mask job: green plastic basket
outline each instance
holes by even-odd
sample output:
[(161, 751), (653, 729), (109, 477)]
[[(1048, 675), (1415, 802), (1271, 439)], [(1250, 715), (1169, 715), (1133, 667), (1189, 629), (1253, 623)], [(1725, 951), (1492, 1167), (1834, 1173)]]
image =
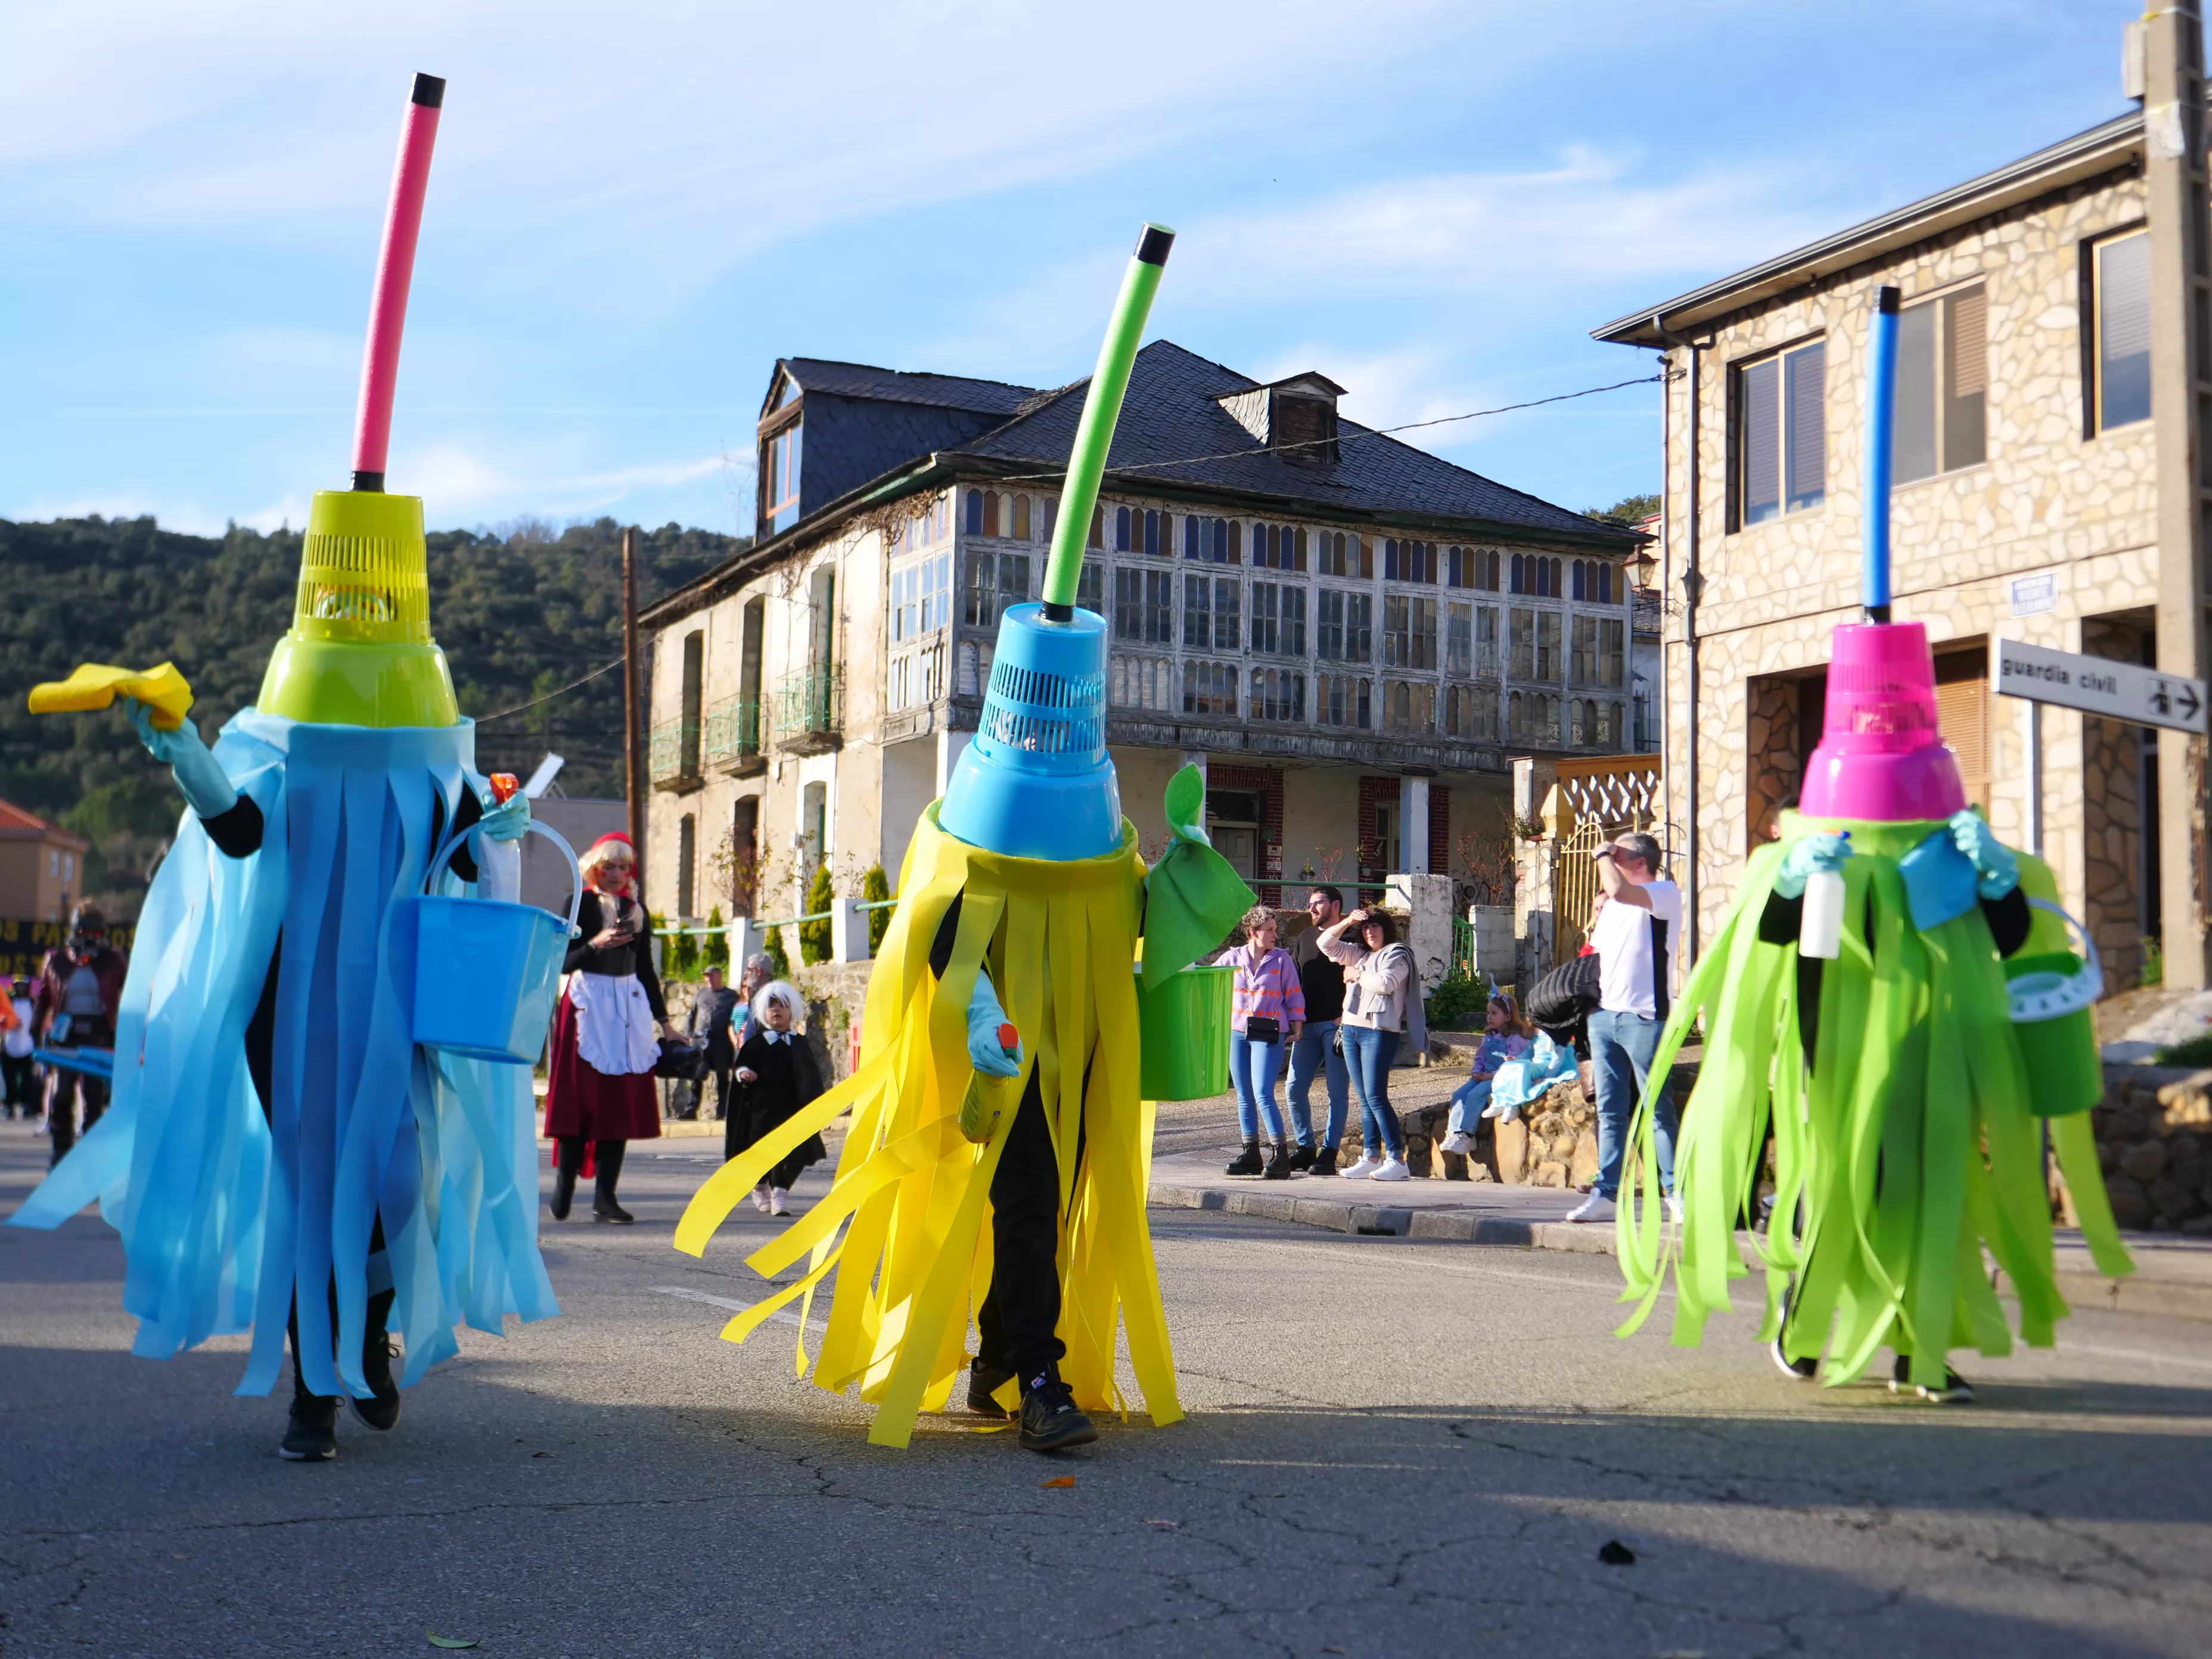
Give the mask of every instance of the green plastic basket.
[[(2014, 1024), (2012, 1028), (2019, 1042), (2027, 1077), (2031, 1108), (2039, 1116), (2058, 1117), (2087, 1110), (2097, 1104), (2105, 1093), (2101, 1062), (2091, 1012), (2085, 1009), (2057, 1018)], [(2081, 960), (2069, 951), (2012, 957), (2002, 964), (2008, 981), (2033, 974), (2073, 975), (2082, 967)]]
[(1172, 975), (1148, 992), (1139, 974), (1137, 981), (1141, 1042), (1141, 1097), (1153, 1101), (1182, 1101), (1212, 1097), (1229, 1091), (1228, 1052), (1231, 1031), (1232, 967), (1193, 967)]

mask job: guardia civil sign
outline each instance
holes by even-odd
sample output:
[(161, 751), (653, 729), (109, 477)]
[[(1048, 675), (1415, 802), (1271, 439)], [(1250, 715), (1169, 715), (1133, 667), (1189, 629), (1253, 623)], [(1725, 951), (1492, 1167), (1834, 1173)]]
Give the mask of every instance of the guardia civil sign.
[(1992, 686), (1996, 693), (2137, 724), (2204, 734), (2208, 732), (2208, 696), (2206, 683), (2118, 660), (2057, 651), (2001, 638), (1992, 665)]

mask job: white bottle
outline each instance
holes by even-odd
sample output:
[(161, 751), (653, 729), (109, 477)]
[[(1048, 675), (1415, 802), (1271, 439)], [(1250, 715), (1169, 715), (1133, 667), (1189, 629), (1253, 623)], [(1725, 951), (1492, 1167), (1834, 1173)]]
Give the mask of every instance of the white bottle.
[[(520, 903), (521, 842), (495, 842), (479, 832), (472, 836), (478, 872), (477, 895), (480, 898), (508, 903)], [(495, 803), (502, 803), (514, 793), (518, 783), (512, 775), (497, 774), (489, 780)]]
[(1800, 954), (1803, 957), (1832, 961), (1839, 955), (1845, 886), (1841, 872), (1824, 869), (1813, 872), (1807, 878), (1801, 909)]

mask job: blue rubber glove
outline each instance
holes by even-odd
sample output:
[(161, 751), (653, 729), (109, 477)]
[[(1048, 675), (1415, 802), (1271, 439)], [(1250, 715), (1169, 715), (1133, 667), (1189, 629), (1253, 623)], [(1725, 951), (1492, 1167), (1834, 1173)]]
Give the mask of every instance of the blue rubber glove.
[(1022, 1046), (1018, 1040), (1014, 1055), (1009, 1058), (1000, 1042), (1000, 1026), (1009, 1024), (987, 975), (979, 969), (968, 1010), (969, 1050), (973, 1068), (988, 1076), (1009, 1079), (1019, 1073), (1022, 1062)]
[(1997, 900), (2008, 896), (2020, 884), (2017, 857), (2000, 842), (1985, 821), (1970, 809), (1962, 809), (1947, 822), (1955, 848), (1972, 863), (1977, 872), (1977, 891), (1984, 900)]
[(1838, 871), (1852, 854), (1846, 836), (1836, 834), (1815, 834), (1796, 842), (1784, 854), (1773, 890), (1786, 900), (1802, 897), (1810, 875), (1817, 871)]
[(222, 815), (236, 805), (237, 791), (204, 743), (195, 724), (188, 718), (174, 730), (165, 730), (153, 725), (151, 707), (132, 697), (123, 698), (127, 715), (149, 753), (170, 767), (181, 794), (203, 820)]
[(483, 812), (476, 827), (478, 833), (493, 842), (511, 842), (521, 840), (526, 833), (531, 819), (530, 800), (519, 790), (504, 802), (485, 805)]

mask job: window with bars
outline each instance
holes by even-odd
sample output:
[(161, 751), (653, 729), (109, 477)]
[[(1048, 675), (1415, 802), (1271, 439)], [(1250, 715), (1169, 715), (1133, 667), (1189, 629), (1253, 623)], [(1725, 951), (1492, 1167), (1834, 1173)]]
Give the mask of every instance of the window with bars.
[(1495, 688), (1466, 684), (1450, 684), (1446, 687), (1444, 700), (1444, 736), (1463, 741), (1497, 739), (1498, 701)]
[(1383, 706), (1382, 728), (1387, 732), (1411, 735), (1425, 735), (1435, 730), (1437, 686), (1432, 683), (1385, 679), (1382, 689)]
[(1386, 594), (1384, 603), (1384, 666), (1432, 670), (1437, 666), (1438, 602), (1434, 599)]
[(1180, 691), (1176, 686), (1172, 659), (1165, 657), (1135, 657), (1115, 653), (1109, 665), (1109, 696), (1114, 705), (1167, 713), (1180, 707)]
[(1589, 685), (1598, 683), (1598, 619), (1593, 617), (1576, 616), (1571, 620), (1570, 671), (1573, 684)]
[(1306, 676), (1301, 672), (1279, 668), (1261, 668), (1252, 671), (1247, 706), (1250, 719), (1302, 724), (1305, 721)]
[(1371, 682), (1365, 678), (1338, 675), (1319, 675), (1316, 686), (1316, 713), (1321, 724), (1357, 729), (1370, 729)]
[(1820, 505), (1825, 498), (1825, 341), (1816, 340), (1731, 370), (1732, 436), (1734, 453), (1730, 471), (1736, 526), (1748, 526)]
[(1601, 618), (1599, 624), (1599, 684), (1609, 688), (1623, 688), (1626, 680), (1626, 624), (1620, 619)]
[(1172, 599), (1174, 577), (1168, 572), (1122, 568), (1114, 571), (1115, 590), (1114, 631), (1118, 639), (1158, 644), (1172, 644), (1175, 639)]
[(1445, 668), (1447, 674), (1464, 678), (1473, 674), (1473, 605), (1455, 602), (1449, 605), (1447, 612)]
[(1100, 561), (1085, 559), (1080, 567), (1077, 602), (1079, 607), (1103, 615), (1104, 611), (1103, 591), (1104, 568)]
[(1234, 664), (1188, 660), (1183, 665), (1183, 713), (1234, 717), (1237, 712), (1239, 670)]
[(2150, 370), (2151, 316), (2148, 233), (2140, 230), (2094, 244), (2089, 252), (2094, 325), (2091, 430), (2099, 432), (2148, 420), (2151, 414)]
[(1900, 484), (1983, 462), (1986, 451), (1987, 342), (1985, 289), (1979, 284), (1903, 309), (1899, 319), (1897, 377), (1892, 444), (1893, 482)]
[(1371, 595), (1323, 588), (1316, 593), (1317, 654), (1324, 659), (1359, 663), (1371, 659)]
[(1355, 533), (1322, 532), (1314, 536), (1314, 567), (1318, 574), (1343, 577), (1371, 578), (1371, 547)]
[(1026, 554), (972, 552), (969, 555), (968, 578), (964, 596), (963, 620), (969, 626), (984, 628), (994, 627), (1005, 607), (1026, 601), (1030, 597), (1031, 557)]
[(1253, 584), (1250, 648), (1255, 652), (1304, 658), (1306, 653), (1306, 591), (1303, 586), (1257, 580)]
[(1560, 678), (1562, 619), (1558, 612), (1541, 611), (1535, 613), (1535, 679), (1557, 683)]
[(1223, 651), (1238, 650), (1242, 645), (1240, 584), (1236, 579), (1187, 575), (1182, 579), (1183, 598), (1182, 642), (1187, 648)]

